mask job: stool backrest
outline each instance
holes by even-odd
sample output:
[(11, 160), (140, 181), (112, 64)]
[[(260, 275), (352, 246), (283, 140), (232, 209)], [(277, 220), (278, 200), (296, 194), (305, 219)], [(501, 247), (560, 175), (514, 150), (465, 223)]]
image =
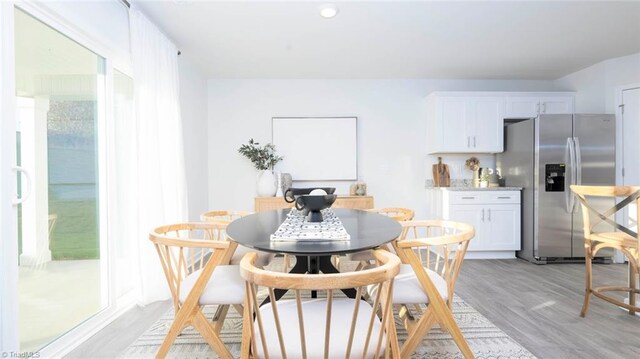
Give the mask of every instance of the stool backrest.
[[(640, 203), (640, 186), (593, 186), (571, 185), (571, 190), (578, 196), (582, 209), (584, 235), (586, 240), (591, 240), (593, 234), (598, 232), (595, 228), (602, 223), (606, 223), (629, 236), (636, 239), (636, 244), (635, 249), (636, 253), (640, 253), (640, 238), (638, 234), (638, 222), (640, 219), (640, 212), (638, 211)], [(612, 207), (605, 210), (600, 210), (595, 208), (592, 197), (607, 197), (624, 198)], [(629, 209), (629, 221), (631, 226), (625, 223), (619, 223), (615, 221), (615, 214), (626, 207)], [(635, 218), (632, 217), (635, 210)], [(629, 227), (635, 227), (635, 231), (634, 229)]]

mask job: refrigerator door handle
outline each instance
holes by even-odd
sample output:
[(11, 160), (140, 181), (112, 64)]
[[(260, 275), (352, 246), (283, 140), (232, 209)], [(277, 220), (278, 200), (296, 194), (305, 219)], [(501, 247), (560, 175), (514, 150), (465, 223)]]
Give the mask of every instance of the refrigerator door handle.
[(565, 186), (564, 190), (565, 194), (565, 204), (567, 213), (572, 213), (575, 204), (574, 201), (574, 197), (569, 186), (572, 184), (575, 184), (575, 150), (573, 140), (570, 136), (567, 140), (565, 151), (566, 174), (565, 179)]
[(577, 186), (582, 184), (582, 170), (581, 151), (579, 139), (578, 137), (574, 137), (573, 139), (575, 151), (576, 176), (576, 182)]
[[(575, 184), (580, 185), (582, 184), (582, 169), (581, 150), (578, 136), (573, 138), (575, 157)], [(578, 208), (577, 201), (575, 201), (575, 196), (572, 192), (572, 197), (574, 204), (572, 208), (572, 213), (576, 213)]]

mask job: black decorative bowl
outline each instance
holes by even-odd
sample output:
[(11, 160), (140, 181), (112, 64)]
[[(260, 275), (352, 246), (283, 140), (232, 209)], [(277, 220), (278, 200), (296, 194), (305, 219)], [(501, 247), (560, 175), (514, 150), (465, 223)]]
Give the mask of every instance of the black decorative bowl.
[(338, 196), (334, 194), (320, 195), (309, 195), (307, 194), (298, 196), (295, 201), (295, 207), (306, 215), (308, 215), (307, 220), (310, 222), (320, 222), (323, 220), (322, 215), (320, 211), (327, 208), (330, 208), (335, 201)]
[(287, 203), (294, 203), (297, 197), (303, 195), (307, 195), (316, 189), (321, 189), (325, 191), (329, 195), (334, 194), (336, 189), (331, 187), (311, 187), (307, 188), (289, 188), (284, 194), (284, 198)]

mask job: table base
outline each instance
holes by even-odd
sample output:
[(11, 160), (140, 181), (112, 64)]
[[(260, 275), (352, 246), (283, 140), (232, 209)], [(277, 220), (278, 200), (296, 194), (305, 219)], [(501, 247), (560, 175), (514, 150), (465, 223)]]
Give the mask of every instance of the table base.
[[(298, 274), (318, 274), (321, 272), (325, 274), (340, 273), (338, 269), (331, 263), (331, 256), (296, 256), (296, 263), (289, 273)], [(350, 288), (345, 288), (340, 290), (349, 298), (355, 298), (357, 293), (356, 289)], [(274, 294), (277, 301), (289, 291), (286, 289), (274, 289)], [(311, 297), (313, 298), (317, 298), (317, 292), (312, 290)], [(270, 302), (270, 298), (267, 297), (260, 306)]]

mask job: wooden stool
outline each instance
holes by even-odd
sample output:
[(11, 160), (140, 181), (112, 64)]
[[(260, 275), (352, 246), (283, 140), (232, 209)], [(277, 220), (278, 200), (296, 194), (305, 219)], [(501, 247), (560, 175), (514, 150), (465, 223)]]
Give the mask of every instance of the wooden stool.
[[(572, 185), (571, 189), (579, 198), (582, 208), (585, 243), (585, 258), (586, 272), (585, 295), (584, 301), (580, 316), (585, 316), (589, 306), (590, 295), (592, 294), (606, 301), (629, 310), (629, 314), (633, 315), (640, 310), (640, 306), (636, 305), (636, 295), (640, 293), (637, 284), (637, 280), (640, 273), (640, 238), (637, 233), (623, 225), (616, 222), (609, 218), (622, 209), (634, 203), (638, 206), (640, 202), (640, 187), (620, 186), (590, 186)], [(628, 260), (629, 266), (629, 279), (628, 286), (610, 286), (592, 287), (592, 261), (598, 251), (604, 248), (613, 248), (622, 252)], [(616, 205), (601, 213), (593, 207), (587, 197), (627, 197)], [(604, 293), (618, 291), (627, 292), (629, 296), (628, 304), (604, 294)], [(593, 229), (603, 222), (609, 224), (619, 231), (597, 231)], [(636, 221), (640, 218), (640, 214), (636, 213)], [(594, 219), (590, 214), (595, 214)]]

